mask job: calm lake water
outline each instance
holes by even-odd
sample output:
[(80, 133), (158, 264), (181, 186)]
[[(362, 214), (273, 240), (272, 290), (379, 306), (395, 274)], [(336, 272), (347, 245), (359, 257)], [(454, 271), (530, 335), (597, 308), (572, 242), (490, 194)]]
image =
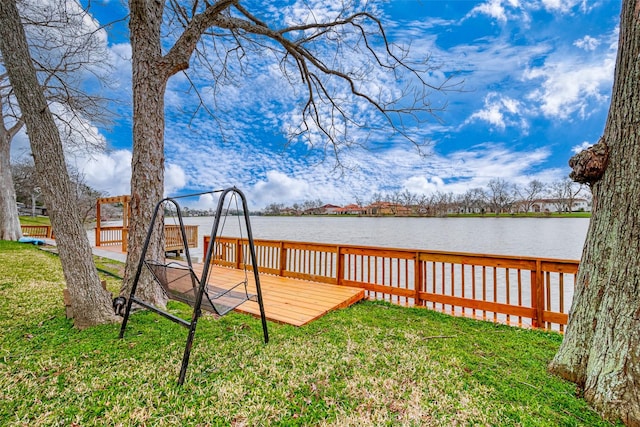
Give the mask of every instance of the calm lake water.
[[(590, 219), (581, 218), (412, 218), (326, 217), (250, 217), (254, 239), (284, 240), (388, 247), (523, 256), (532, 256), (565, 259), (580, 259)], [(212, 217), (190, 217), (184, 219), (186, 224), (199, 225), (199, 248), (192, 250), (192, 256), (202, 257), (202, 236), (210, 234), (213, 221)], [(240, 236), (237, 217), (227, 217), (225, 226), (220, 235), (235, 237)], [(172, 223), (172, 219), (168, 217), (166, 223)], [(246, 230), (241, 233), (246, 238)]]

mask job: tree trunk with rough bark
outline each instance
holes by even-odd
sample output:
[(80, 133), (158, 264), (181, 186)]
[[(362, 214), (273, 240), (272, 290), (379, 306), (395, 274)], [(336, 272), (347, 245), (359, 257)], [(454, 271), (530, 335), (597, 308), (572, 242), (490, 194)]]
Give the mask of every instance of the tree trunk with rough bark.
[(611, 104), (603, 139), (609, 151), (608, 163), (600, 180), (592, 184), (594, 208), (580, 266), (568, 327), (562, 344), (550, 367), (551, 371), (583, 387), (585, 399), (609, 419), (621, 418), (627, 425), (640, 426), (640, 1), (623, 1), (617, 62)]
[[(164, 97), (167, 80), (170, 76), (162, 62), (160, 35), (164, 6), (162, 1), (150, 3), (140, 0), (130, 0), (130, 34), (132, 47), (133, 111), (134, 122), (133, 129), (133, 148), (131, 190), (131, 209), (127, 258), (124, 281), (121, 294), (125, 296), (129, 295), (155, 205), (162, 199), (164, 188)], [(159, 286), (145, 274), (136, 292), (139, 297), (159, 307), (165, 307), (167, 299)], [(163, 216), (156, 221), (156, 227), (146, 257), (162, 260), (164, 256), (164, 243), (162, 234)]]
[(30, 57), (26, 38), (15, 0), (3, 0), (0, 4), (0, 50), (25, 122), (30, 141), (39, 183), (48, 206), (66, 282), (71, 298), (75, 326), (82, 328), (97, 324), (116, 321), (109, 293), (102, 289), (94, 262), (90, 245), (76, 208), (64, 157), (60, 136), (37, 78), (35, 69)]
[(1, 127), (0, 132), (0, 180), (3, 184), (0, 190), (0, 240), (7, 240), (16, 241), (22, 237), (19, 216), (16, 201), (16, 195), (11, 171), (10, 160), (10, 151), (12, 136), (11, 130), (5, 129), (4, 124), (0, 124)]

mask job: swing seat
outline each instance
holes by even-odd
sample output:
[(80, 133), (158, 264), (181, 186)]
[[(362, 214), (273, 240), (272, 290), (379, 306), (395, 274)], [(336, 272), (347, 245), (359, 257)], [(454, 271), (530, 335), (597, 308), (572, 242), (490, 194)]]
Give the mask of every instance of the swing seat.
[[(175, 198), (165, 198), (156, 205), (149, 227), (129, 296), (127, 300), (119, 337), (123, 338), (130, 315), (134, 303), (164, 317), (189, 329), (178, 380), (178, 384), (182, 385), (185, 378), (198, 320), (202, 313), (202, 309), (212, 312), (216, 316), (223, 316), (248, 300), (256, 301), (259, 307), (265, 345), (269, 341), (266, 317), (263, 303), (256, 255), (249, 218), (249, 211), (244, 194), (238, 188), (233, 187), (222, 190), (179, 196), (181, 198), (220, 193), (213, 225), (211, 230), (212, 242), (207, 249), (204, 261), (204, 267), (200, 278), (194, 271), (181, 210)], [(213, 270), (209, 268), (215, 256), (216, 236), (224, 227), (224, 221), (229, 214), (229, 205), (223, 215), (225, 199), (230, 194), (236, 201), (236, 212), (242, 212), (248, 239), (248, 253), (253, 270), (252, 289), (255, 289), (255, 295), (247, 292), (249, 281), (247, 274), (248, 257), (244, 262), (245, 266), (244, 280), (237, 283), (232, 282), (214, 286), (212, 281), (217, 279), (216, 274), (210, 274)], [(188, 265), (175, 262), (157, 261), (145, 258), (154, 232), (156, 221), (163, 217), (158, 213), (166, 208), (166, 204), (173, 205), (178, 218), (180, 235), (184, 246), (184, 255)], [(164, 291), (168, 298), (188, 304), (193, 308), (193, 313), (190, 321), (183, 319), (153, 305), (136, 296), (136, 291), (144, 265)], [(242, 210), (238, 210), (238, 199), (242, 200)], [(238, 226), (242, 232), (242, 225), (238, 215)]]
[[(197, 275), (191, 267), (177, 262), (163, 263), (155, 260), (147, 259), (144, 263), (156, 281), (161, 287), (167, 296), (171, 299), (185, 303), (192, 307), (196, 306), (196, 300), (201, 282)], [(207, 284), (206, 283), (201, 304), (201, 308), (212, 313), (217, 316), (223, 316), (248, 300), (257, 301), (257, 295), (247, 293), (247, 281), (241, 281), (227, 289)]]

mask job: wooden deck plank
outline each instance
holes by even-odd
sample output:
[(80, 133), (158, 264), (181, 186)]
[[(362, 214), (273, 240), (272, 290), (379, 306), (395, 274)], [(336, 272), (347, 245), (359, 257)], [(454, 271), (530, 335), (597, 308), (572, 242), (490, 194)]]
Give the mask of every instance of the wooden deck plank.
[[(318, 304), (332, 304), (337, 299), (350, 298), (353, 294), (353, 290), (358, 288), (334, 289), (320, 289), (314, 288), (317, 284), (305, 284), (302, 286), (291, 287), (290, 284), (285, 284), (278, 282), (272, 282), (265, 278), (265, 276), (261, 276), (261, 282), (263, 290), (263, 295), (268, 294), (272, 288), (276, 290), (277, 294), (288, 300), (286, 301), (294, 302), (303, 307), (307, 306), (312, 307)], [(255, 286), (252, 285), (248, 288), (255, 292)]]
[[(260, 280), (266, 316), (268, 320), (280, 323), (285, 323), (297, 326), (302, 326), (321, 317), (330, 311), (347, 307), (365, 298), (365, 293), (363, 289), (301, 280), (265, 274), (260, 274)], [(245, 271), (224, 267), (212, 266), (209, 283), (219, 287), (229, 288), (245, 279)], [(260, 315), (258, 302), (247, 301), (235, 310), (256, 316)], [(255, 292), (255, 285), (253, 272), (249, 271), (247, 275), (249, 292)], [(202, 273), (203, 264), (193, 264), (194, 271), (198, 274)]]
[[(353, 295), (356, 288), (342, 289), (327, 289), (323, 290), (313, 289), (314, 283), (303, 284), (303, 286), (299, 286), (291, 287), (290, 284), (285, 284), (278, 282), (271, 282), (265, 276), (261, 276), (261, 282), (264, 298), (273, 296), (279, 299), (283, 299), (288, 303), (296, 304), (296, 307), (313, 309), (319, 305), (330, 305), (335, 304), (337, 300), (350, 299)], [(255, 293), (255, 286), (251, 283), (248, 287), (249, 291)]]

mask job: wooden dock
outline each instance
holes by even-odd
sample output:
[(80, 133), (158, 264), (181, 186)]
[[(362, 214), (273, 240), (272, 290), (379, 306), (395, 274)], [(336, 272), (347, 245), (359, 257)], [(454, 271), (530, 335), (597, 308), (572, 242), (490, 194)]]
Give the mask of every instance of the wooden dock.
[[(321, 283), (264, 274), (260, 274), (260, 280), (265, 310), (267, 319), (275, 322), (301, 326), (321, 317), (330, 311), (347, 307), (365, 298), (365, 289)], [(229, 287), (244, 280), (245, 274), (244, 270), (216, 266), (212, 266), (209, 283), (219, 287)], [(258, 302), (248, 301), (238, 307), (237, 311), (259, 316)], [(252, 271), (246, 271), (249, 285), (249, 292), (255, 292), (255, 285)], [(194, 271), (201, 273), (202, 264), (193, 264)]]
[[(275, 275), (260, 273), (260, 280), (267, 319), (275, 322), (301, 326), (321, 317), (330, 311), (347, 307), (365, 298), (365, 290), (361, 288), (337, 285), (283, 277)], [(244, 280), (245, 271), (227, 267), (213, 266), (209, 283), (219, 287), (229, 287)], [(108, 257), (112, 256), (117, 259), (123, 259), (124, 255), (120, 246), (107, 246), (99, 248), (100, 254)], [(259, 316), (259, 308), (257, 302), (249, 301), (238, 307), (237, 311)], [(255, 285), (252, 271), (246, 271), (249, 285), (249, 292), (255, 292)], [(203, 264), (194, 264), (193, 269), (199, 276), (202, 272)], [(176, 261), (174, 258), (166, 261)]]

